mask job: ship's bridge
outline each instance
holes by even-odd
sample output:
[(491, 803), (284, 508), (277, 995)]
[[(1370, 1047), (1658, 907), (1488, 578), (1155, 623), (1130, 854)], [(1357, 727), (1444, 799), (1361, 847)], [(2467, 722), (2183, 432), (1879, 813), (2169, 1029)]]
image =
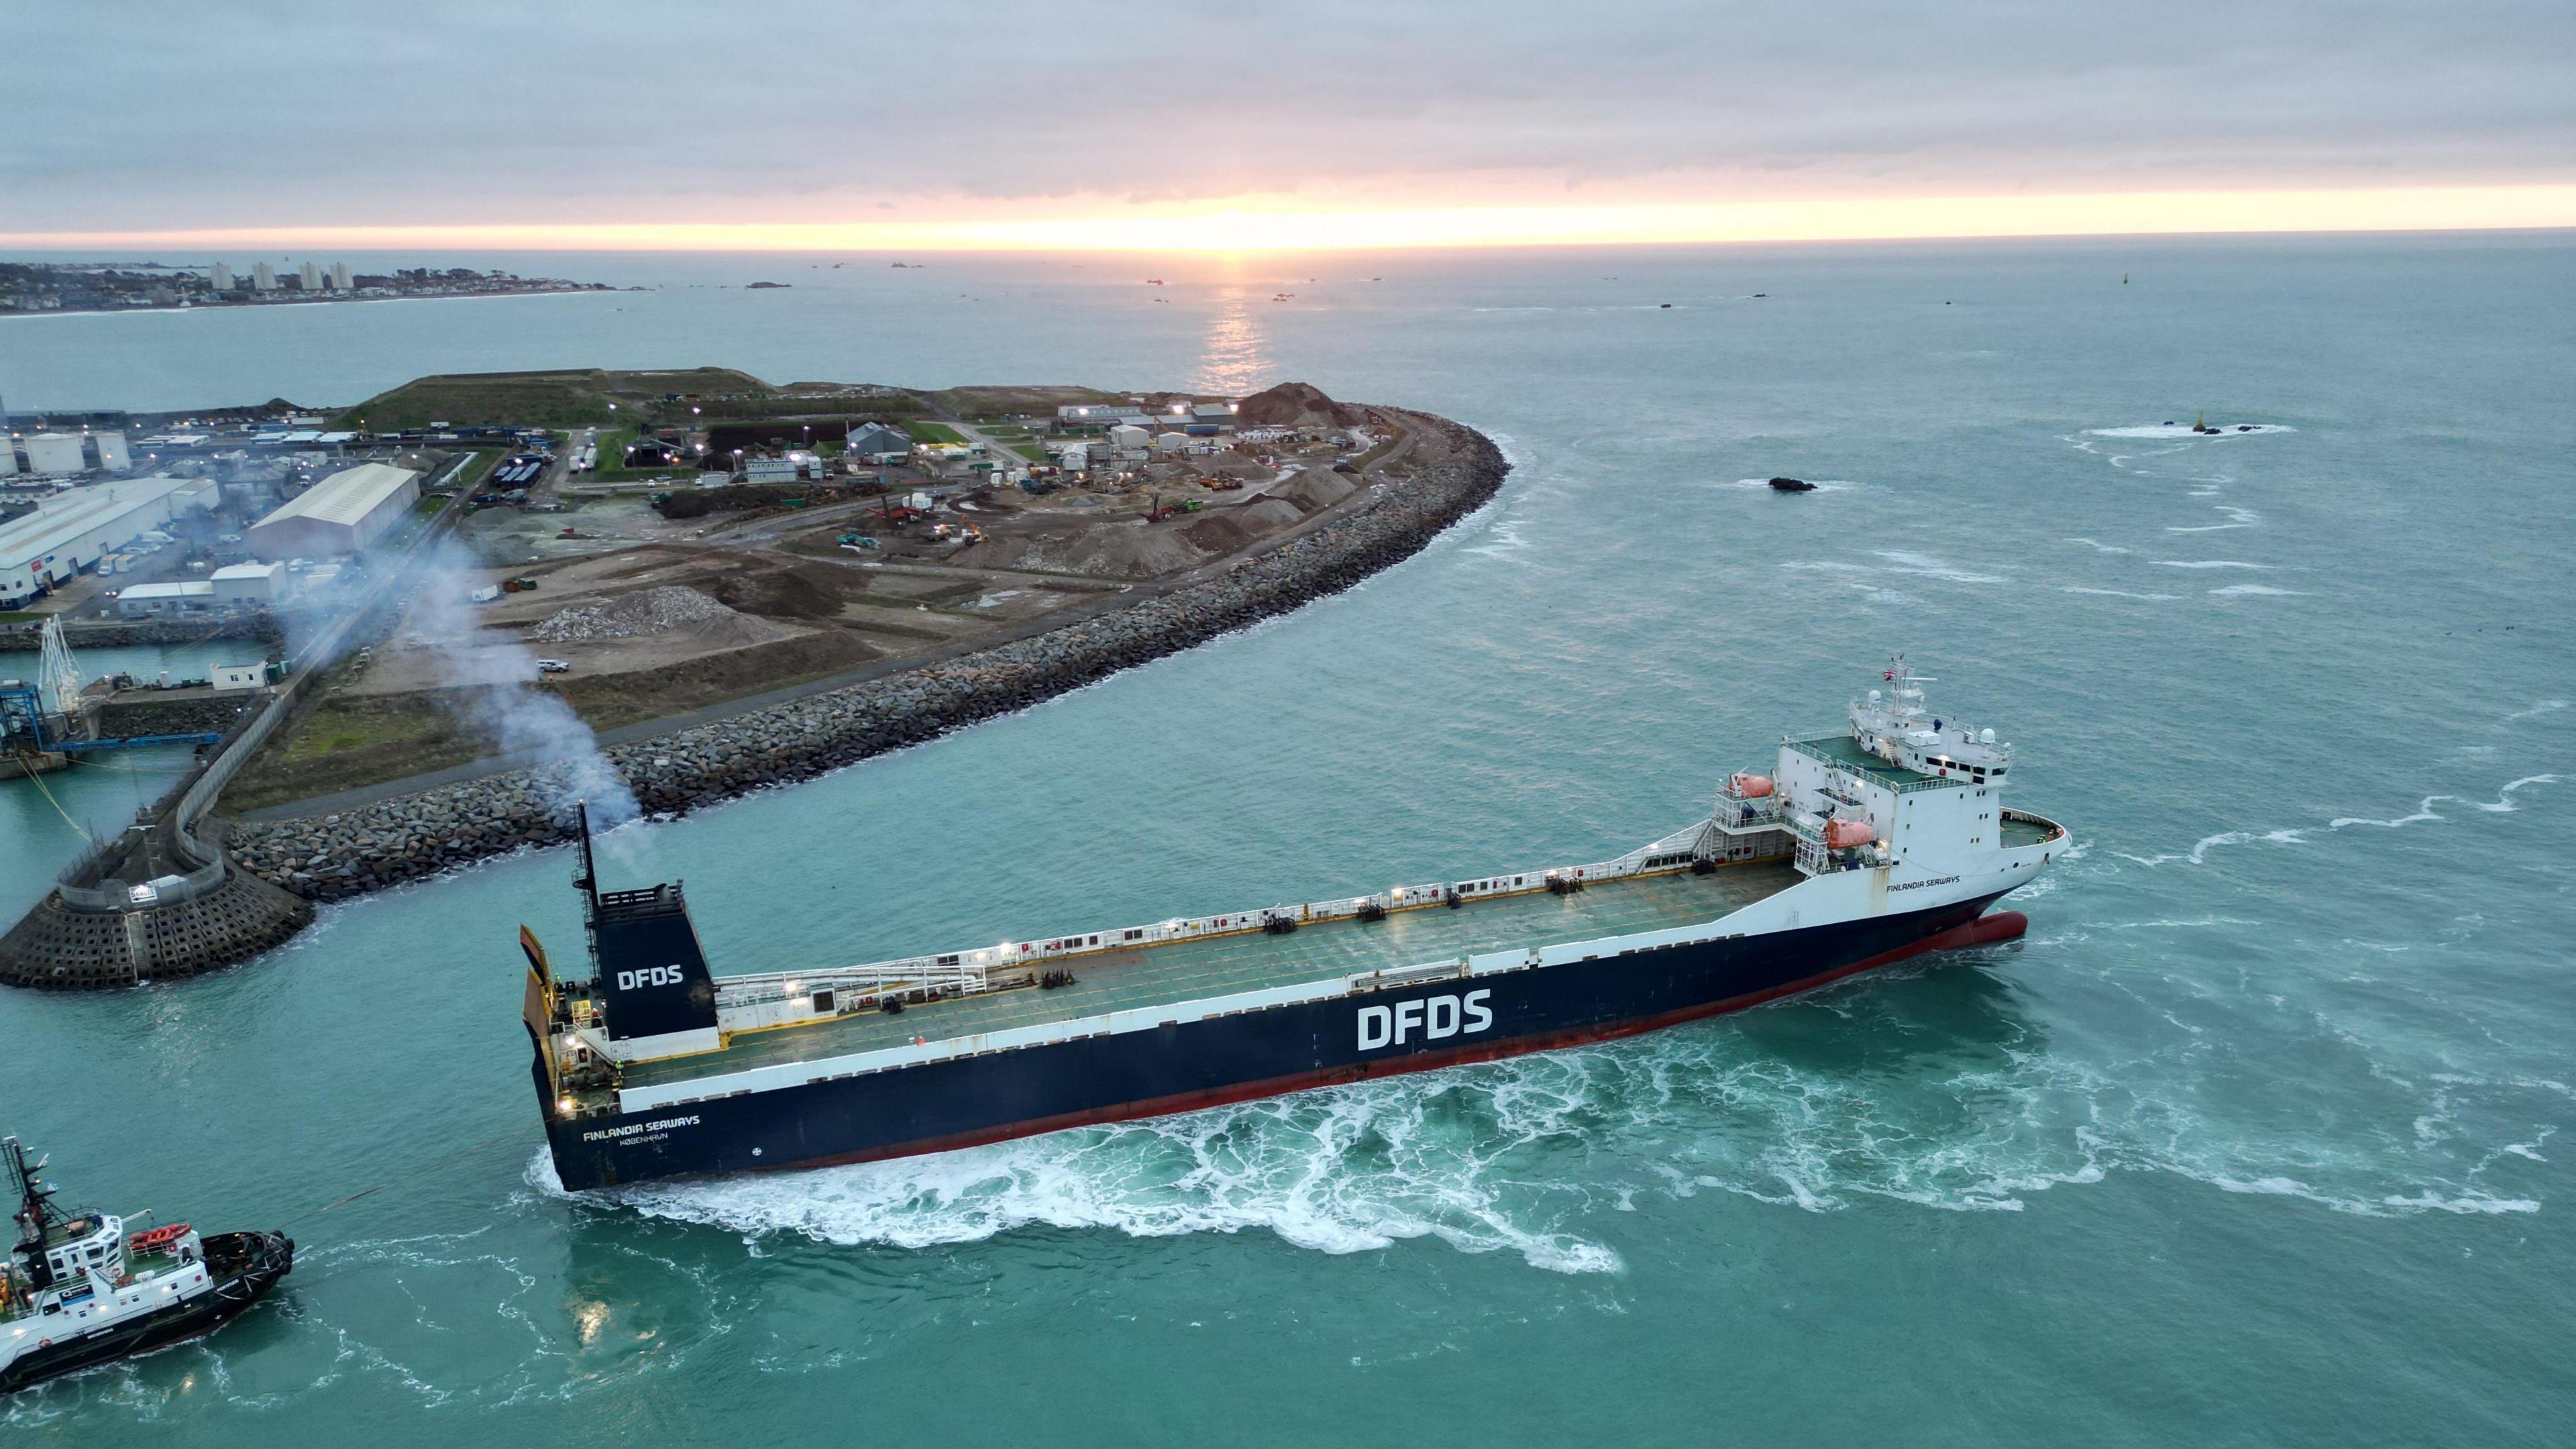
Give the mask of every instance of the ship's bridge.
[(1886, 688), (1872, 690), (1851, 705), (1852, 737), (1863, 751), (1902, 769), (1939, 779), (1965, 780), (1981, 784), (2003, 780), (2011, 762), (2011, 746), (1998, 742), (1994, 729), (1979, 730), (1965, 722), (1933, 713), (1926, 703), (1923, 686), (1934, 681), (1911, 673), (1900, 658), (1886, 673)]

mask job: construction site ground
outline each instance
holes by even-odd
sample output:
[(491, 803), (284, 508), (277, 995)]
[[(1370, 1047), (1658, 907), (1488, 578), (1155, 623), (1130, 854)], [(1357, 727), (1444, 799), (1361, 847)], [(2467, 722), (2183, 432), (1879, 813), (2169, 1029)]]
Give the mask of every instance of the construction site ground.
[[(471, 558), (433, 583), (371, 650), (341, 663), (320, 695), (225, 792), (226, 814), (298, 815), (511, 765), (505, 719), (529, 691), (549, 691), (608, 739), (634, 739), (1026, 636), (1182, 586), (1280, 544), (1362, 501), (1382, 469), (1401, 474), (1416, 439), (1380, 430), (1365, 454), (1324, 444), (1276, 446), (1268, 459), (1234, 451), (1161, 463), (1124, 490), (1025, 492), (1016, 487), (898, 475), (885, 496), (683, 519), (662, 517), (643, 490), (561, 482), (530, 499), (564, 511), (485, 508), (462, 522), (456, 541)], [(885, 516), (902, 499), (925, 491), (937, 501), (929, 520), (903, 525)], [(477, 589), (525, 579), (535, 587), (472, 603)], [(1187, 502), (1200, 509), (1148, 522), (1150, 508)], [(874, 549), (839, 544), (853, 532), (877, 541)], [(570, 666), (540, 674), (539, 659)], [(1336, 470), (1361, 460), (1367, 474)]]

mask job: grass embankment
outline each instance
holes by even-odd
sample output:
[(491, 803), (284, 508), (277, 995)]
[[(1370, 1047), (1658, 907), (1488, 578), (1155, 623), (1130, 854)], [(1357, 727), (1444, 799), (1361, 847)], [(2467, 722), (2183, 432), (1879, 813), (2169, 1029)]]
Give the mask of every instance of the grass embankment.
[(969, 386), (919, 394), (923, 399), (955, 415), (971, 419), (997, 419), (1016, 414), (1051, 416), (1059, 406), (1094, 404), (1126, 405), (1131, 395), (1069, 385), (1038, 385), (1030, 386)]
[(425, 427), (434, 421), (465, 425), (527, 425), (566, 428), (614, 425), (635, 415), (628, 409), (677, 406), (685, 416), (686, 405), (666, 403), (670, 396), (725, 397), (766, 406), (779, 396), (778, 390), (748, 374), (729, 369), (707, 368), (668, 372), (616, 372), (598, 369), (429, 376), (404, 384), (343, 412), (333, 425), (383, 431)]
[(463, 726), (441, 703), (465, 704), (463, 700), (443, 701), (430, 694), (327, 697), (278, 732), (223, 791), (220, 810), (229, 815), (470, 762), (496, 748), (489, 732)]
[[(498, 742), (487, 722), (499, 704), (486, 689), (445, 689), (386, 695), (328, 694), (299, 718), (289, 721), (224, 791), (218, 813), (233, 815), (402, 779), (496, 755)], [(882, 657), (881, 652), (849, 634), (825, 631), (645, 672), (562, 676), (511, 688), (526, 694), (543, 688), (557, 695), (593, 728), (602, 730), (666, 717), (849, 670)], [(354, 678), (354, 666), (344, 664), (333, 672), (334, 684)]]
[(917, 443), (936, 444), (962, 444), (966, 442), (964, 436), (953, 428), (938, 422), (926, 420), (909, 420), (902, 424), (903, 431)]

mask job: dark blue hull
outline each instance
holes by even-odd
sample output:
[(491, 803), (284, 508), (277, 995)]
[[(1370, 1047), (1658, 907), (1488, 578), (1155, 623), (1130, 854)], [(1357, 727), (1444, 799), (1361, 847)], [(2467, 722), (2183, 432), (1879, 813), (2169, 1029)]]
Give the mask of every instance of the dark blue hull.
[[(626, 1114), (548, 1121), (551, 1152), (564, 1187), (577, 1190), (675, 1176), (841, 1163), (945, 1150), (1087, 1124), (1137, 1118), (1632, 1034), (1759, 1003), (1928, 950), (2018, 935), (2019, 916), (1976, 919), (1996, 895), (1907, 914), (1641, 951), (1596, 960), (1460, 978), (876, 1072)], [(542, 1065), (536, 1069), (540, 1103), (549, 1099)]]

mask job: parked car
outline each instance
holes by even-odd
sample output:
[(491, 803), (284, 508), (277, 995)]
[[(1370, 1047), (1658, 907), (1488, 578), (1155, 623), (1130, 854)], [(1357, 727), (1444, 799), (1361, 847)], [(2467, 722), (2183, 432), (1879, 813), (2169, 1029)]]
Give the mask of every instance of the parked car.
[(536, 665), (543, 674), (559, 674), (569, 672), (572, 667), (569, 662), (555, 659), (539, 659)]

